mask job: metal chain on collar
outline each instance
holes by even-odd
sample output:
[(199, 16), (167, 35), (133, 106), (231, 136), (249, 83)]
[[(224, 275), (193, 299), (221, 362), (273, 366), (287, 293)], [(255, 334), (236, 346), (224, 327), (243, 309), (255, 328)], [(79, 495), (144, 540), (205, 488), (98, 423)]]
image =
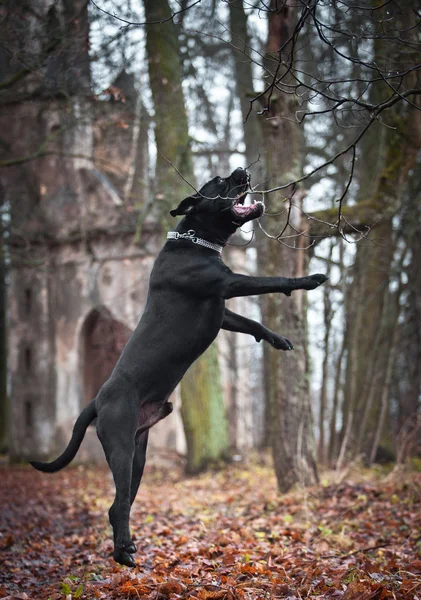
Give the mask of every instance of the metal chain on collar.
[(196, 236), (194, 230), (189, 230), (185, 233), (180, 233), (176, 231), (171, 231), (167, 233), (167, 239), (172, 240), (186, 239), (194, 243), (205, 247), (213, 250), (219, 253), (221, 253), (223, 249), (223, 246), (213, 243), (203, 239)]

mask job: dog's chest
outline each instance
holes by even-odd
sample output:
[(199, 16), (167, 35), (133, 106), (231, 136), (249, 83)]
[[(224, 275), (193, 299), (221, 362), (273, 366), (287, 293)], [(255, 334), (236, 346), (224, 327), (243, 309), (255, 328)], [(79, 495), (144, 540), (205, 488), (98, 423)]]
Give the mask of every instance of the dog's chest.
[(182, 345), (187, 345), (195, 354), (203, 352), (213, 341), (217, 336), (222, 324), (224, 315), (224, 303), (223, 299), (213, 297), (209, 298), (191, 298), (185, 302), (178, 312), (177, 322), (175, 328), (179, 334), (179, 343)]
[(221, 327), (223, 320), (225, 307), (225, 303), (223, 299), (214, 297), (206, 298), (196, 305), (192, 312), (195, 313), (195, 317), (197, 325), (197, 329), (204, 337), (208, 336), (213, 339), (218, 333)]
[(169, 337), (173, 342), (173, 336), (177, 335), (177, 351), (182, 354), (192, 352), (194, 356), (203, 352), (213, 341), (221, 328), (224, 316), (225, 306), (224, 300), (218, 292), (218, 283), (220, 276), (219, 268), (211, 258), (193, 254), (189, 251), (177, 252), (164, 251), (157, 259), (151, 279), (150, 292), (150, 304), (153, 315), (153, 319), (159, 329), (163, 327), (171, 330)]

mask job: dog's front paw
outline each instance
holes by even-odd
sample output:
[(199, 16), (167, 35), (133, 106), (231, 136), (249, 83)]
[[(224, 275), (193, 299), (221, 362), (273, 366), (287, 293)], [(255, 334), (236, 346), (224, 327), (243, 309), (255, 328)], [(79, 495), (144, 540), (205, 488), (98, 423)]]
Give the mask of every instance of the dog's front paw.
[(330, 278), (324, 274), (313, 274), (315, 275), (311, 275), (309, 278), (317, 283), (317, 285), (321, 285), (327, 281)]
[(118, 548), (114, 548), (113, 555), (113, 559), (118, 563), (132, 568), (136, 566), (136, 562), (129, 552), (130, 552), (130, 544), (122, 549)]
[(329, 279), (326, 275), (322, 274), (315, 274), (304, 278), (304, 284), (303, 289), (307, 290), (311, 290), (315, 289), (324, 283)]
[(292, 342), (288, 339), (273, 332), (270, 333), (267, 340), (275, 349), (287, 351), (295, 349)]

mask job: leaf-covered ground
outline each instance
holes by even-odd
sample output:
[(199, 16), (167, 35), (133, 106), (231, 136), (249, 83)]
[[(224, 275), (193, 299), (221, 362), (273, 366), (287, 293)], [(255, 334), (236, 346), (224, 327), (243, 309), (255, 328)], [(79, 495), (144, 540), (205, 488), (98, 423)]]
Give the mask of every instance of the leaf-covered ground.
[(132, 570), (116, 565), (110, 557), (112, 546), (106, 512), (112, 500), (111, 477), (105, 469), (69, 468), (54, 475), (41, 474), (28, 467), (0, 466), (0, 597), (36, 600), (82, 598), (90, 599), (145, 598), (149, 599), (246, 600), (280, 598), (421, 599), (421, 483), (419, 475), (373, 481), (347, 482), (279, 496), (270, 467), (255, 467), (246, 470), (233, 466), (226, 470), (187, 480), (177, 474), (147, 472), (132, 511), (132, 529), (138, 548), (138, 568)]

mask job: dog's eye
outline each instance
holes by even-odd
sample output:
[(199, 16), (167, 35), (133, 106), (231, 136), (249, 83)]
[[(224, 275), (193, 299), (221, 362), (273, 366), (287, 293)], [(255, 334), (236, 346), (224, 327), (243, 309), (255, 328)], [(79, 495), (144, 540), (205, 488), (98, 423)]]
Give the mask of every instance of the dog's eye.
[(218, 183), (223, 183), (224, 180), (220, 177), (218, 177)]

